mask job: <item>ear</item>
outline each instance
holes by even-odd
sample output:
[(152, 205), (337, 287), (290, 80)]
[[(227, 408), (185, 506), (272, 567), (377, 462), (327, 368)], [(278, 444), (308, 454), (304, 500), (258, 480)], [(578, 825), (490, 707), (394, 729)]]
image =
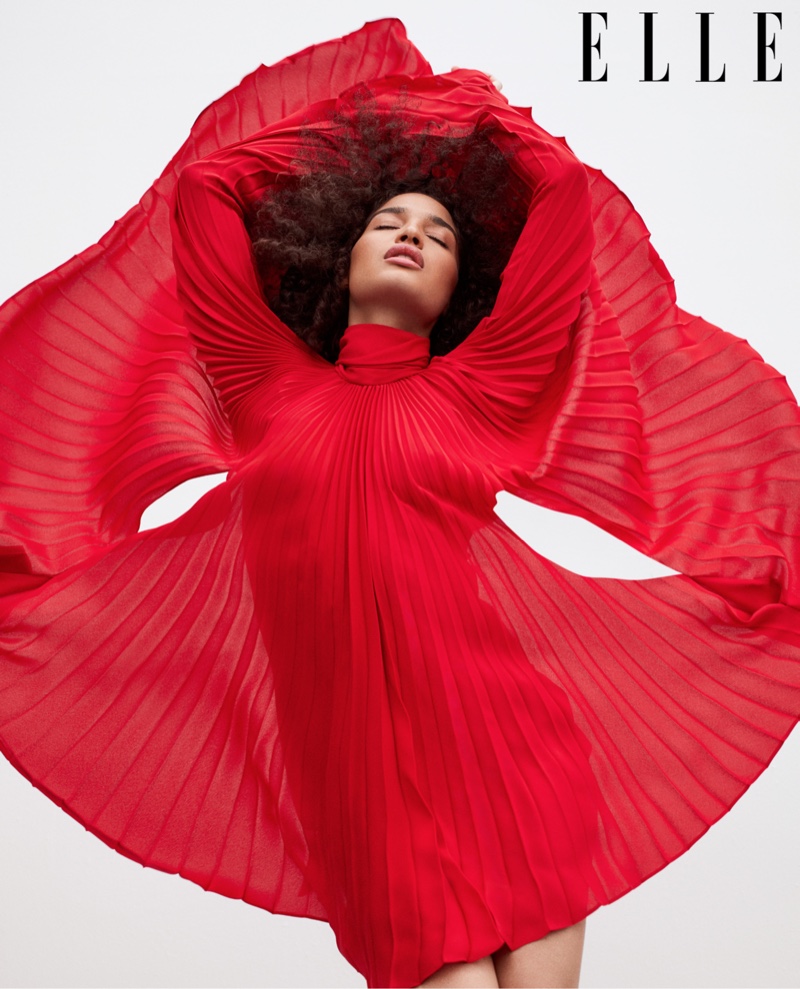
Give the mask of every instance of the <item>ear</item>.
[(349, 288), (349, 273), (341, 277), (337, 283), (339, 288), (346, 290)]

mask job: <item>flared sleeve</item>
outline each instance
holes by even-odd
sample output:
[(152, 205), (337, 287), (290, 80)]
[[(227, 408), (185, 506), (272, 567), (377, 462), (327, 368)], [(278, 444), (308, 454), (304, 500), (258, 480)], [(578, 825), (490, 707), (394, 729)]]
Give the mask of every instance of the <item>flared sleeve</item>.
[[(652, 246), (645, 225), (625, 196), (600, 172), (587, 167), (594, 238), (589, 281), (572, 324), (555, 321), (543, 333), (533, 317), (527, 355), (513, 333), (521, 317), (495, 307), (494, 331), (508, 323), (512, 331), (507, 348), (499, 333), (492, 351), (485, 355), (477, 346), (483, 326), (459, 360), (469, 363), (469, 376), (480, 381), (480, 399), (486, 418), (505, 433), (516, 421), (516, 438), (506, 445), (499, 466), (503, 489), (547, 507), (581, 516), (724, 598), (732, 616), (750, 623), (761, 609), (780, 604), (796, 609), (800, 600), (800, 412), (788, 382), (746, 342), (678, 308), (670, 274)], [(528, 390), (529, 405), (520, 412), (507, 404), (516, 387)], [(533, 381), (529, 376), (545, 355), (551, 359), (548, 376)]]
[[(530, 118), (518, 111), (525, 138), (514, 159), (514, 165), (531, 187), (527, 221), (502, 276), (502, 283), (493, 311), (473, 330), (465, 340), (441, 359), (447, 366), (457, 366), (477, 390), (491, 398), (497, 414), (506, 415), (509, 427), (517, 426), (528, 418), (532, 397), (542, 390), (569, 338), (570, 328), (578, 316), (582, 298), (589, 286), (594, 238), (587, 170), (563, 142), (540, 129)], [(514, 127), (507, 111), (501, 113), (496, 125)]]
[(240, 190), (247, 185), (252, 200), (261, 196), (280, 169), (280, 143), (266, 134), (220, 154), (187, 165), (178, 179), (173, 220), (173, 247), (178, 297), (184, 308), (186, 322), (199, 359), (220, 396), (222, 404), (237, 436), (242, 405), (257, 395), (258, 389), (269, 385), (271, 372), (288, 370), (291, 365), (323, 359), (311, 349), (271, 311), (264, 300), (245, 223), (247, 199)]
[[(321, 100), (328, 100), (359, 81), (397, 72), (430, 73), (427, 62), (407, 39), (401, 22), (385, 19), (337, 40), (313, 46), (271, 67), (260, 67), (201, 114), (184, 144), (144, 196), (99, 242), (17, 293), (0, 308), (0, 378), (3, 382), (0, 433), (0, 589), (11, 592), (40, 585), (47, 577), (136, 532), (143, 510), (163, 493), (188, 478), (228, 469), (238, 458), (230, 420), (198, 359), (186, 323), (203, 308), (199, 272), (184, 252), (184, 292), (178, 301), (170, 226), (176, 181), (190, 163), (243, 140)], [(185, 219), (198, 218), (200, 189), (222, 208), (221, 177), (208, 165), (189, 171), (181, 187)], [(243, 338), (256, 331), (244, 312), (253, 301), (244, 293), (235, 305), (243, 323)], [(227, 257), (218, 240), (213, 262), (223, 278), (222, 259)], [(227, 298), (242, 288), (242, 282), (227, 285)], [(237, 231), (225, 230), (236, 245)]]
[[(678, 307), (671, 275), (650, 242), (649, 232), (628, 199), (599, 171), (578, 161), (563, 141), (540, 130), (527, 110), (509, 107), (486, 86), (482, 118), (501, 133), (512, 133), (522, 143), (513, 164), (532, 190), (528, 219), (507, 267), (493, 311), (456, 348), (432, 361), (432, 371), (458, 381), (475, 413), (474, 426), (501, 488), (546, 507), (579, 515), (724, 598), (732, 615), (747, 621), (764, 606), (800, 605), (800, 409), (787, 381), (745, 341)], [(479, 74), (462, 81), (470, 94), (479, 91)]]

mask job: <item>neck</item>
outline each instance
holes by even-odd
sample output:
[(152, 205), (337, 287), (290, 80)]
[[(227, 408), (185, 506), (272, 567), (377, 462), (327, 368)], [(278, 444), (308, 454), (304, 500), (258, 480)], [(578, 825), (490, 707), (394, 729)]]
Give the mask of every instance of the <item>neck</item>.
[(359, 306), (351, 304), (348, 315), (348, 325), (365, 324), (378, 324), (392, 327), (414, 333), (423, 337), (429, 337), (433, 324), (424, 326), (407, 313), (397, 311), (394, 307), (376, 305), (364, 306)]

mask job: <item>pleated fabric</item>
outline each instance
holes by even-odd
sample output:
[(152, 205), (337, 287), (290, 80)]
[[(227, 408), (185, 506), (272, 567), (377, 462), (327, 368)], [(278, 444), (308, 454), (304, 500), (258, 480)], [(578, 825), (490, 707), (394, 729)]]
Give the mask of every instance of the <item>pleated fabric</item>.
[[(800, 411), (787, 383), (746, 342), (678, 309), (671, 280), (629, 200), (472, 71), (434, 76), (397, 21), (386, 20), (257, 72), (201, 115), (188, 141), (142, 200), (101, 242), (9, 300), (2, 312), (3, 623), (0, 638), (0, 747), (16, 767), (69, 813), (120, 853), (273, 912), (326, 920), (344, 957), (374, 986), (416, 986), (446, 962), (476, 960), (506, 944), (512, 949), (572, 923), (627, 892), (685, 851), (733, 804), (770, 761), (800, 713)], [(402, 93), (405, 111), (457, 133), (479, 124), (521, 142), (514, 166), (531, 190), (529, 219), (506, 270), (494, 311), (450, 354), (431, 357), (428, 339), (382, 324), (348, 326), (335, 365), (311, 350), (264, 304), (242, 218), (246, 208), (290, 167), (304, 127), (337, 138), (330, 111), (353, 105), (348, 87), (367, 81), (378, 106), (389, 113)], [(499, 489), (586, 518), (680, 573), (644, 581), (581, 577), (530, 550), (492, 511)], [(223, 468), (229, 477), (174, 523), (136, 534), (143, 506), (184, 478)]]

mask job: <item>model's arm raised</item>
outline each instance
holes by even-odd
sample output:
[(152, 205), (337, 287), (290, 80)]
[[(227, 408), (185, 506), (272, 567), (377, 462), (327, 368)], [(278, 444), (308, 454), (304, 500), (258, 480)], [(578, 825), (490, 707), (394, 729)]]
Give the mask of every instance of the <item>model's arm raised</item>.
[(178, 178), (173, 216), (173, 253), (179, 298), (201, 362), (220, 393), (228, 414), (234, 418), (240, 402), (278, 365), (320, 358), (270, 310), (264, 298), (244, 220), (247, 200), (258, 198), (271, 181), (270, 167), (276, 167), (283, 145), (266, 137), (233, 147), (187, 165)]
[(524, 134), (525, 146), (518, 154), (516, 165), (523, 173), (532, 190), (526, 223), (504, 272), (501, 287), (493, 311), (460, 344), (441, 359), (460, 368), (481, 387), (489, 387), (507, 408), (527, 407), (554, 370), (557, 359), (568, 343), (570, 328), (578, 316), (582, 297), (589, 285), (594, 237), (586, 169), (562, 142), (541, 130), (528, 119)]

